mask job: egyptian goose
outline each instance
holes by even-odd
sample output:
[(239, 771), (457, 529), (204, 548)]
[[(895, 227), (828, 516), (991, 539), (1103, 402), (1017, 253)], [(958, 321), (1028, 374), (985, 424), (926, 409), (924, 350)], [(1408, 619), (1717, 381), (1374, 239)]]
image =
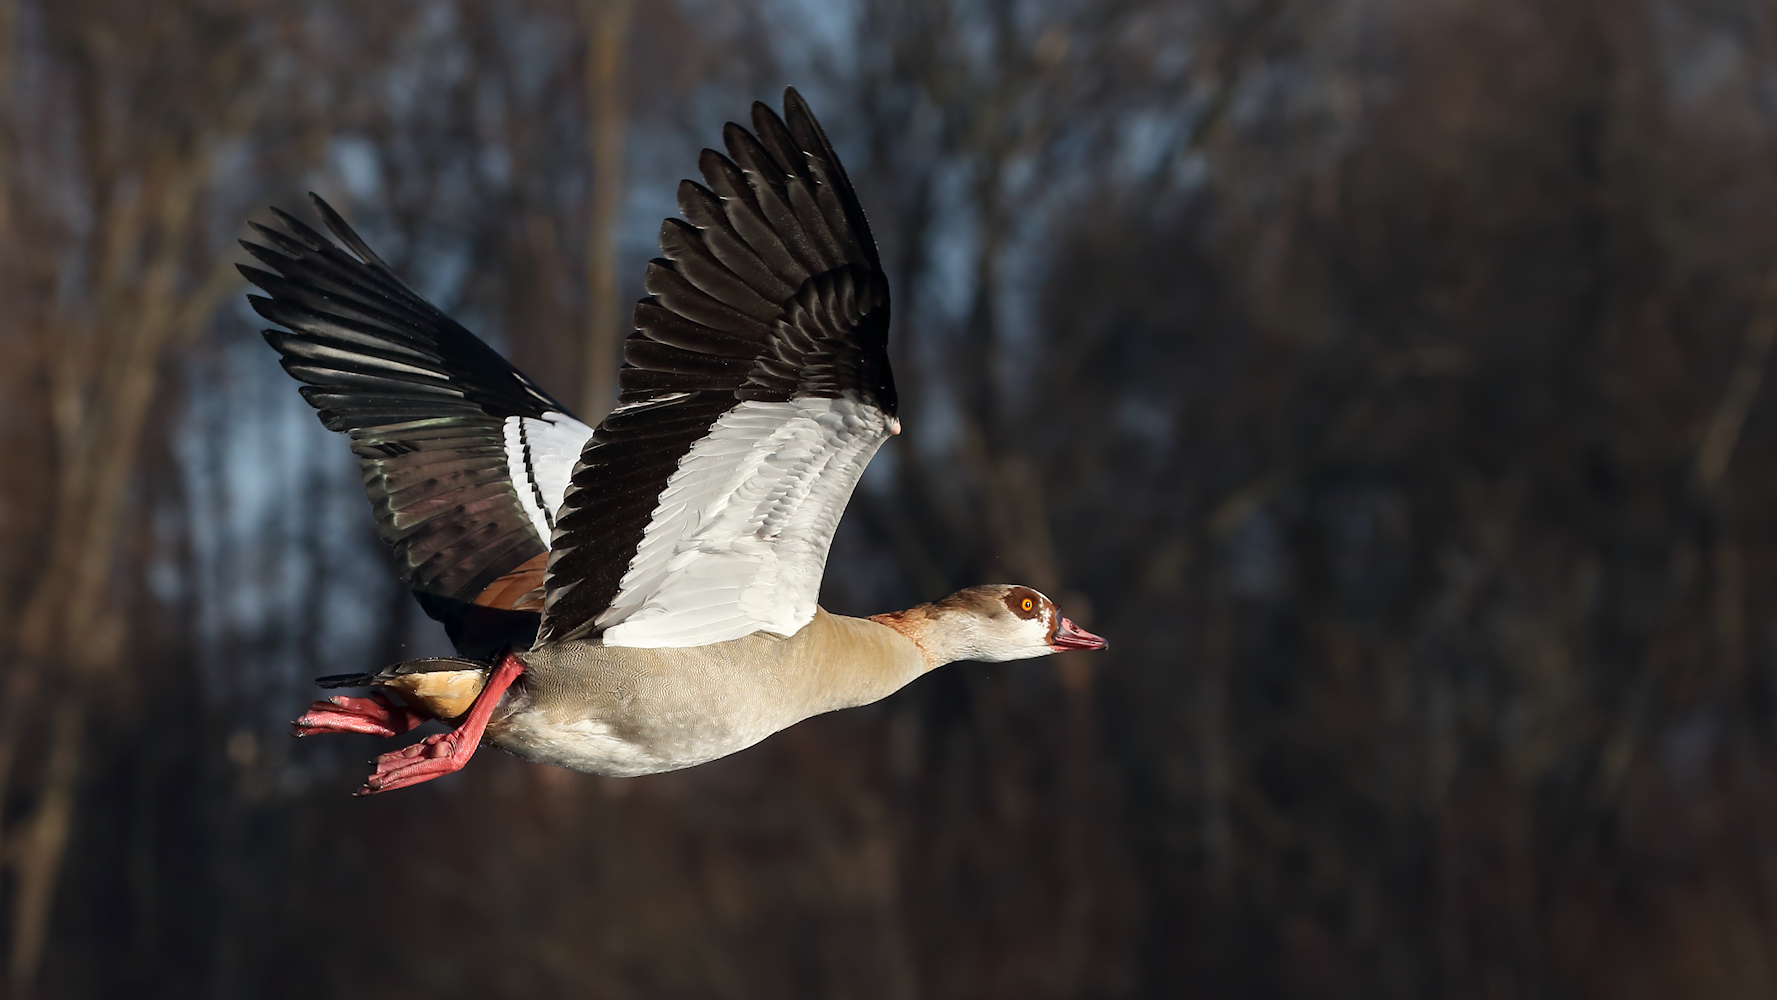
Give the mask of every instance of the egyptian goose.
[(686, 221), (665, 220), (625, 350), (617, 406), (592, 430), (480, 340), (416, 294), (317, 196), (314, 207), (342, 247), (280, 211), (284, 231), (255, 225), (266, 244), (242, 243), (269, 271), (243, 266), (257, 313), (280, 327), (264, 334), (327, 428), (349, 434), (384, 541), (426, 612), (443, 622), (463, 659), (412, 660), (377, 673), (321, 678), (323, 687), (370, 686), (369, 697), (319, 700), (294, 724), (297, 735), (350, 731), (391, 737), (435, 718), (455, 727), (379, 759), (359, 795), (405, 787), (460, 769), (483, 741), (527, 759), (605, 775), (637, 775), (688, 767), (733, 753), (814, 714), (878, 701), (932, 668), (958, 660), (1004, 661), (1106, 646), (1034, 589), (1009, 585), (974, 586), (931, 604), (863, 619), (828, 614), (816, 604), (830, 540), (869, 458), (899, 427), (888, 356), (889, 290), (865, 216), (833, 148), (800, 95), (788, 89), (783, 118), (756, 102), (750, 131), (731, 123), (723, 130), (728, 155), (705, 149), (698, 164), (708, 186), (682, 181), (677, 200)]

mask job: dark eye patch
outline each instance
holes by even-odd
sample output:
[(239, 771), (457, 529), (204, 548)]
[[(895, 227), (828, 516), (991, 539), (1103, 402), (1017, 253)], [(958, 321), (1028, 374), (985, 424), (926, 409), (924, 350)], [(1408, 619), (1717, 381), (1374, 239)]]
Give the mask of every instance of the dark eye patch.
[(1038, 593), (1026, 587), (1014, 587), (1003, 598), (1004, 603), (1013, 614), (1022, 619), (1031, 620), (1039, 618), (1043, 613), (1043, 599)]

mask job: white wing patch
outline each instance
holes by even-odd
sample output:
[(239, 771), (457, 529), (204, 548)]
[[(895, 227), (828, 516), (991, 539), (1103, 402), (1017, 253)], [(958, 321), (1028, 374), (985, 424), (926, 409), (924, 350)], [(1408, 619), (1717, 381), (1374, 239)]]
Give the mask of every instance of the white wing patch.
[(721, 416), (686, 454), (665, 487), (610, 608), (597, 617), (605, 646), (690, 647), (738, 638), (761, 630), (789, 636), (812, 620), (831, 538), (864, 468), (890, 432), (890, 420), (876, 407), (845, 399), (806, 398), (780, 402), (743, 401)]
[(566, 414), (550, 412), (539, 418), (512, 416), (505, 418), (503, 429), (509, 476), (523, 508), (545, 546), (550, 544), (555, 520), (567, 489), (573, 467), (593, 430)]

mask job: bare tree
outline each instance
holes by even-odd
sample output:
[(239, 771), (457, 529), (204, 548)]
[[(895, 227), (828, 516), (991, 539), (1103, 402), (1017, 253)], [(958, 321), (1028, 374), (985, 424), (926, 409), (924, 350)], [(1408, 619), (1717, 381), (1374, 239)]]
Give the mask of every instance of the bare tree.
[(248, 7), (159, 7), (152, 11), (100, 3), (33, 9), (44, 44), (33, 49), (29, 68), (41, 83), (32, 102), (15, 101), (8, 109), (20, 156), (6, 178), (13, 288), (55, 289), (12, 319), (35, 344), (54, 443), (46, 469), (48, 526), (12, 636), (0, 730), (0, 784), (14, 776), (19, 742), (46, 725), (48, 751), (33, 789), (32, 811), (5, 827), (17, 880), (12, 895), (10, 976), (15, 993), (29, 992), (41, 955), (51, 899), (72, 824), (90, 694), (123, 667), (129, 639), (123, 620), (111, 611), (122, 589), (112, 573), (145, 420), (165, 359), (193, 338), (233, 280), (222, 261), (192, 267), (193, 252), (213, 253), (202, 203), (219, 148), (249, 131), (258, 108), (252, 61), (244, 47), (219, 46), (192, 61), (168, 65), (154, 51), (193, 30), (245, 32)]
[[(1772, 64), (1765, 13), (1752, 2), (1662, 5), (922, 0), (834, 8), (405, 0), (369, 6), (195, 0), (145, 11), (89, 0), (7, 12), (0, 257), (0, 629), (8, 687), (0, 712), (10, 974), (54, 994), (476, 994), (928, 996), (1763, 996), (1771, 992), (1773, 607), (1777, 583), (1769, 398), (1774, 130), (1760, 90)], [(1037, 582), (1113, 641), (1102, 660), (941, 671), (878, 707), (817, 719), (709, 768), (622, 782), (486, 759), (457, 780), (397, 802), (349, 802), (336, 769), (359, 750), (278, 739), (294, 684), (440, 641), (384, 573), (349, 457), (313, 420), (237, 310), (216, 310), (210, 277), (248, 206), (324, 190), (406, 276), (566, 399), (588, 396), (588, 340), (617, 331), (655, 214), (721, 123), (785, 81), (809, 93), (859, 185), (896, 287), (893, 348), (907, 432), (877, 461), (840, 531), (824, 601), (835, 610), (874, 611), (990, 577)], [(356, 944), (386, 939), (390, 913), (340, 900), (391, 900), (432, 920), (423, 951)], [(623, 44), (601, 48), (591, 28), (627, 9)]]

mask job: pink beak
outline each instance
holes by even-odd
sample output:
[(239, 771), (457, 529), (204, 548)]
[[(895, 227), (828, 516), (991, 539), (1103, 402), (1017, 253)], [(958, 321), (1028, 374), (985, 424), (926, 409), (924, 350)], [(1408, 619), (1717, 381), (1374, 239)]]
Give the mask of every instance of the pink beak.
[(1079, 627), (1066, 617), (1062, 617), (1051, 642), (1052, 647), (1057, 650), (1077, 649), (1092, 650), (1105, 649), (1108, 645), (1107, 640)]

